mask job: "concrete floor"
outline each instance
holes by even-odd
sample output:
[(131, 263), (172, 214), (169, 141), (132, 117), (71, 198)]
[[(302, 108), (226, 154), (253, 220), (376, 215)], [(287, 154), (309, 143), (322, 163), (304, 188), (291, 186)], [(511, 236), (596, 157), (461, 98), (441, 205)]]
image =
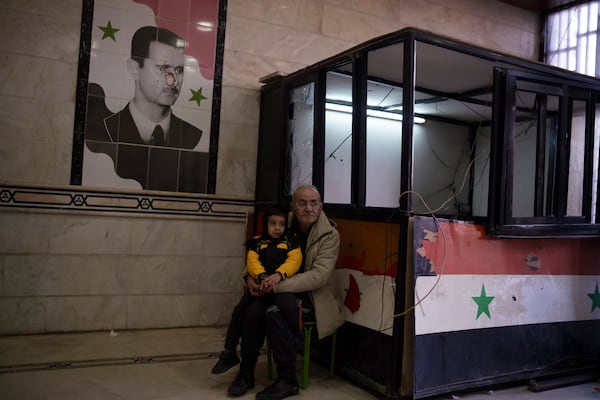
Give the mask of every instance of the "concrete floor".
[[(227, 399), (226, 391), (237, 371), (237, 367), (221, 375), (211, 375), (210, 370), (216, 361), (215, 356), (222, 347), (224, 330), (220, 328), (187, 328), (181, 329), (65, 334), (0, 336), (0, 399), (5, 400), (121, 400), (184, 400)], [(435, 399), (498, 400), (577, 400), (600, 399), (599, 382), (591, 382), (538, 393), (529, 392), (525, 386), (497, 391), (439, 396)], [(315, 364), (311, 364), (309, 387), (294, 398), (325, 400), (369, 400), (379, 398), (339, 377), (329, 378), (327, 370)], [(255, 393), (271, 383), (266, 376), (266, 357), (260, 357), (256, 377), (256, 387), (239, 399), (254, 399)]]

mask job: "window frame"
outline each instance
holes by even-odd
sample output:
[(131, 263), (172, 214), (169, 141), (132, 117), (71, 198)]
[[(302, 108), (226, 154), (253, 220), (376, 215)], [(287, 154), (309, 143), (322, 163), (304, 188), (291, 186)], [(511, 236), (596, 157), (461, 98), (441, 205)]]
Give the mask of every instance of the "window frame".
[[(502, 68), (497, 68), (494, 72), (494, 95), (490, 181), (490, 188), (488, 208), (488, 231), (493, 235), (499, 237), (592, 237), (600, 235), (600, 225), (598, 225), (598, 209), (595, 213), (596, 217), (592, 221), (592, 205), (591, 198), (593, 190), (593, 162), (595, 107), (597, 100), (597, 88), (570, 80)], [(539, 211), (539, 203), (535, 215), (531, 217), (512, 217), (513, 206), (514, 174), (513, 167), (515, 143), (514, 126), (516, 114), (516, 93), (522, 82), (529, 85), (528, 91), (559, 97), (558, 132), (565, 132), (557, 135), (556, 158), (556, 166), (548, 178), (553, 184), (545, 199), (551, 206), (550, 211)], [(583, 180), (582, 213), (578, 216), (567, 216), (567, 193), (569, 174), (571, 122), (572, 114), (571, 100), (582, 100), (586, 101), (585, 147)], [(537, 165), (535, 175), (536, 182), (543, 181), (546, 171)], [(540, 135), (538, 135), (536, 148), (539, 148)], [(545, 200), (538, 196), (535, 201)]]

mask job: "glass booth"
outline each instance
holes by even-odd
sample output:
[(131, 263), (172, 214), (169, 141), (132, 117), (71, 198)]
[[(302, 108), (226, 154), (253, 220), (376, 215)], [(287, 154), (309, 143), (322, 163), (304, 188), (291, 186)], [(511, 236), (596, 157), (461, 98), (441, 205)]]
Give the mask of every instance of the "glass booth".
[[(288, 76), (273, 74), (263, 79), (256, 186), (257, 209), (272, 202), (289, 202), (294, 186), (309, 182), (321, 190), (326, 214), (337, 223), (342, 239), (334, 283), (347, 320), (337, 333), (336, 371), (390, 398), (421, 398), (447, 392), (504, 383), (598, 365), (599, 343), (589, 335), (600, 330), (600, 225), (598, 215), (598, 170), (599, 136), (596, 121), (600, 83), (595, 79), (409, 28), (374, 39)], [(326, 339), (313, 352), (328, 354)]]

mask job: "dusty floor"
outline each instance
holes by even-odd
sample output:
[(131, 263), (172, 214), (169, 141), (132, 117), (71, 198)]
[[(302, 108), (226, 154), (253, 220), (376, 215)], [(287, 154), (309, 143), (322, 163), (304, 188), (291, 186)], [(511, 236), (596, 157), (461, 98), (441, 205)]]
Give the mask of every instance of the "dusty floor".
[[(227, 399), (226, 390), (236, 373), (236, 367), (221, 375), (211, 375), (210, 370), (216, 361), (215, 356), (222, 346), (224, 330), (220, 328), (188, 328), (182, 329), (64, 334), (9, 336), (0, 337), (0, 398), (4, 400), (118, 400), (150, 400)], [(452, 394), (435, 397), (435, 399), (496, 400), (577, 400), (600, 399), (599, 382), (590, 382), (549, 391), (534, 393), (522, 386), (493, 392), (484, 391), (466, 394)], [(329, 378), (327, 370), (316, 364), (311, 364), (309, 387), (294, 398), (326, 400), (332, 399), (355, 400), (366, 400), (378, 398), (340, 377)], [(256, 377), (256, 386), (240, 399), (253, 399), (256, 393), (271, 382), (266, 378), (266, 357), (260, 357)]]

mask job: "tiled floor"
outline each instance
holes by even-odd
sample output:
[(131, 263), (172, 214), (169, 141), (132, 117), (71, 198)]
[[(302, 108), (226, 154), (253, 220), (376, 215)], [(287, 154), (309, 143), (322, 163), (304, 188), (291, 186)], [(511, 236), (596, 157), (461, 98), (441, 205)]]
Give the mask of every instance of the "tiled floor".
[[(238, 368), (221, 375), (211, 375), (210, 370), (216, 361), (215, 354), (222, 346), (224, 331), (219, 328), (190, 328), (179, 329), (68, 334), (11, 336), (0, 337), (0, 398), (4, 400), (122, 400), (184, 400), (227, 399), (226, 390)], [(567, 400), (600, 399), (600, 393), (594, 389), (600, 385), (597, 381), (535, 394), (523, 386), (499, 391), (441, 396), (437, 399), (498, 400)], [(310, 384), (297, 398), (324, 400), (368, 400), (378, 398), (339, 377), (329, 378), (326, 369), (313, 364), (310, 371)], [(256, 392), (270, 383), (266, 376), (266, 366), (265, 357), (260, 357), (256, 377), (256, 387), (240, 399), (253, 399)]]

